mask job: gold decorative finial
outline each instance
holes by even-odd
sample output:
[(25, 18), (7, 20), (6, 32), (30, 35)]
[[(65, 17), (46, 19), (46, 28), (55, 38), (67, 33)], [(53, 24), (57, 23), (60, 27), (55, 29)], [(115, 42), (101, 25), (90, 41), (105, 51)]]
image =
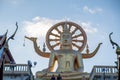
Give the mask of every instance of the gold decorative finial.
[(47, 51), (46, 50), (46, 48), (44, 47), (46, 47), (44, 42), (43, 47), (43, 52)]
[(23, 46), (25, 46), (25, 36), (24, 39)]
[(89, 54), (89, 47), (87, 43), (86, 49), (86, 53)]

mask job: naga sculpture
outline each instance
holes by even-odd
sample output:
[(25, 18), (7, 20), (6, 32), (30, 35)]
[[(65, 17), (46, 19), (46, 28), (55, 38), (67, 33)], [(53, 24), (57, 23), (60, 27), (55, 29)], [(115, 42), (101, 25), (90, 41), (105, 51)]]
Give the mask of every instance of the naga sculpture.
[(18, 29), (18, 25), (16, 21), (16, 28), (14, 33), (7, 39), (5, 44), (5, 48), (6, 48), (10, 47), (8, 45), (8, 43), (10, 39), (14, 40), (14, 37)]
[(116, 47), (116, 53), (119, 54), (120, 54), (120, 48), (118, 44), (111, 39), (111, 35), (114, 33), (112, 31), (109, 35), (109, 38), (111, 43), (113, 47), (114, 50), (114, 44)]
[(85, 31), (77, 24), (72, 22), (64, 21), (66, 22), (61, 22), (54, 25), (48, 30), (46, 37), (46, 42), (48, 49), (52, 52), (45, 52), (45, 47), (42, 52), (41, 50), (40, 50), (37, 44), (37, 38), (33, 37), (28, 37), (26, 36), (24, 37), (32, 41), (34, 45), (34, 48), (37, 54), (41, 56), (46, 58), (50, 58), (49, 61), (49, 66), (47, 70), (49, 72), (53, 72), (55, 61), (59, 62), (58, 63), (58, 67), (56, 71), (57, 72), (83, 72), (84, 68), (83, 61), (83, 59), (91, 58), (92, 57), (96, 54), (100, 47), (100, 45), (103, 43), (99, 43), (96, 49), (91, 53), (89, 53), (88, 45), (87, 48), (86, 53), (82, 53), (82, 52), (86, 45), (87, 39)]

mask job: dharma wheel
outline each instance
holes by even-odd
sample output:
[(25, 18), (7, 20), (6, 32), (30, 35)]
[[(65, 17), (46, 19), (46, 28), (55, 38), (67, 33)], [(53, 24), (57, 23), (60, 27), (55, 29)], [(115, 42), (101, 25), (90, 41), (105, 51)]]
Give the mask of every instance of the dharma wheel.
[(86, 33), (85, 32), (80, 25), (77, 24), (72, 22), (64, 21), (66, 22), (60, 22), (52, 26), (48, 31), (46, 35), (46, 45), (47, 45), (49, 50), (51, 51), (55, 50), (59, 50), (61, 45), (60, 43), (60, 39), (61, 33), (62, 33), (65, 26), (66, 25), (68, 27), (69, 31), (72, 36), (71, 40), (72, 38), (72, 49), (75, 50), (82, 52), (86, 45), (87, 39)]

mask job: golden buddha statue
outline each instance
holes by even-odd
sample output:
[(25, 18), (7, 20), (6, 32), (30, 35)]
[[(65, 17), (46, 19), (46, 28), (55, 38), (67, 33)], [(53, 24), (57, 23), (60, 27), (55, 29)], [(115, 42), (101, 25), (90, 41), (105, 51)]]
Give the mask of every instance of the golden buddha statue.
[(56, 61), (57, 59), (58, 64), (58, 68), (57, 68), (56, 72), (69, 72), (78, 71), (82, 72), (83, 70), (83, 62), (81, 53), (72, 49), (72, 36), (68, 29), (68, 28), (65, 24), (63, 31), (60, 36), (60, 43), (61, 47), (60, 45), (60, 50), (56, 50), (51, 53), (50, 58), (49, 65), (50, 69), (48, 70), (52, 71), (53, 69), (55, 59)]
[(87, 48), (86, 53), (82, 53), (82, 52), (86, 45), (87, 39), (85, 32), (81, 27), (81, 26), (78, 25), (72, 22), (70, 22), (64, 21), (66, 22), (61, 22), (56, 24), (51, 27), (47, 33), (46, 38), (46, 43), (48, 47), (51, 52), (49, 52), (41, 51), (37, 45), (37, 38), (32, 37), (28, 37), (26, 36), (24, 37), (32, 41), (34, 45), (34, 48), (37, 54), (43, 57), (49, 58), (49, 64), (48, 69), (46, 69), (43, 71), (49, 72), (53, 72), (55, 61), (59, 62), (58, 63), (58, 66), (56, 72), (81, 72), (81, 74), (84, 70), (83, 59), (86, 58), (90, 58), (94, 56), (97, 52), (100, 47), (101, 43), (99, 43), (98, 47), (91, 53), (89, 53), (88, 45)]

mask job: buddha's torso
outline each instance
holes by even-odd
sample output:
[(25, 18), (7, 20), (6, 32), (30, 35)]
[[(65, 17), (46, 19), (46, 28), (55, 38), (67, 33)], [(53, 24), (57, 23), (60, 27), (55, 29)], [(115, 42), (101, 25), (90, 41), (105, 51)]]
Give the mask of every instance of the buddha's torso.
[(58, 65), (57, 72), (70, 72), (74, 71), (74, 63), (76, 56), (76, 52), (72, 50), (59, 50), (54, 52), (55, 56), (56, 57), (58, 61)]

